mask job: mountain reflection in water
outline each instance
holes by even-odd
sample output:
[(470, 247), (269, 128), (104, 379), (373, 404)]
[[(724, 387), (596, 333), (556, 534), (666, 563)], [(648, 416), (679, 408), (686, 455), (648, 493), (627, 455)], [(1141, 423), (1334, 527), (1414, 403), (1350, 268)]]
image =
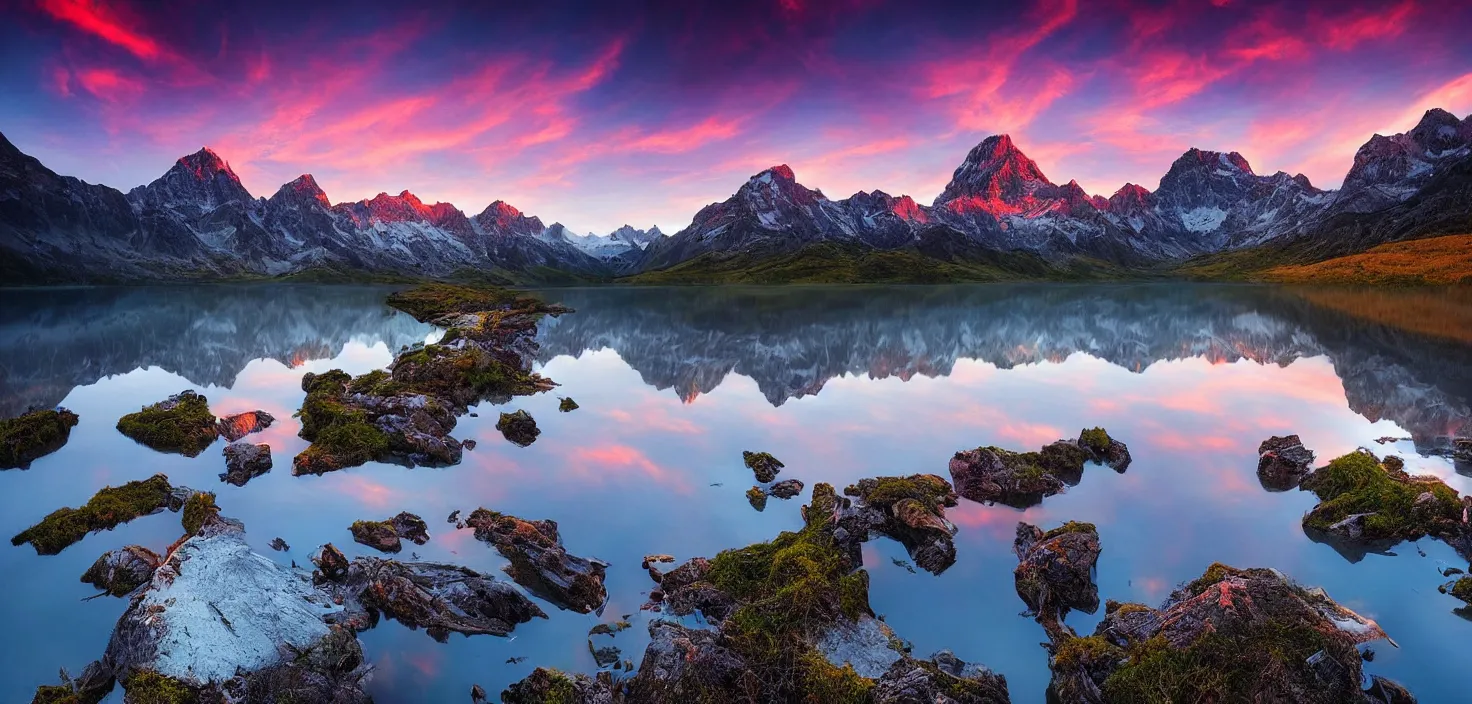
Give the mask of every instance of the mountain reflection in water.
[[(1454, 700), (1466, 690), (1461, 644), (1472, 638), (1472, 623), (1456, 616), (1457, 600), (1437, 593), (1441, 567), (1467, 567), (1448, 547), (1426, 540), (1367, 555), (1312, 541), (1298, 523), (1315, 499), (1302, 491), (1269, 493), (1255, 476), (1258, 443), (1272, 434), (1299, 433), (1321, 462), (1360, 446), (1404, 456), (1411, 472), (1436, 474), (1465, 494), (1472, 483), (1441, 456), (1417, 456), (1471, 430), (1472, 350), (1454, 322), (1472, 308), (1463, 294), (1193, 285), (555, 289), (543, 293), (577, 311), (542, 323), (539, 371), (561, 384), (554, 392), (476, 408), (456, 424), (455, 437), (477, 441), (459, 466), (411, 469), (377, 462), (317, 477), (292, 477), (291, 458), (308, 444), (298, 436), (302, 373), (341, 368), (357, 375), (389, 364), (393, 351), (435, 332), (382, 304), (387, 287), (264, 285), (0, 291), (0, 414), (63, 403), (82, 418), (67, 446), (21, 470), (0, 472), (0, 534), (13, 535), (60, 506), (80, 506), (99, 488), (166, 472), (173, 481), (216, 493), (224, 514), (244, 521), (252, 549), (282, 565), (306, 565), (318, 547), (331, 541), (352, 557), (373, 552), (351, 541), (350, 523), (410, 511), (428, 520), (432, 540), (403, 553), (498, 573), (505, 559), (443, 518), (479, 507), (556, 522), (570, 553), (607, 560), (609, 603), (602, 618), (544, 607), (552, 618), (521, 625), (510, 637), (453, 637), (444, 644), (390, 621), (362, 634), (376, 701), (460, 701), (473, 683), (495, 695), (539, 665), (592, 672), (588, 628), (627, 615), (634, 626), (613, 641), (637, 665), (651, 613), (638, 611), (653, 583), (639, 564), (646, 553), (704, 557), (796, 529), (809, 493), (753, 511), (743, 493), (754, 481), (741, 450), (768, 450), (787, 464), (779, 478), (845, 486), (867, 476), (945, 472), (952, 453), (987, 444), (1025, 451), (1098, 424), (1129, 444), (1135, 460), (1124, 474), (1090, 465), (1077, 485), (1024, 511), (963, 501), (947, 514), (958, 526), (956, 563), (939, 576), (912, 568), (902, 545), (878, 538), (862, 548), (874, 608), (924, 656), (944, 647), (1006, 675), (1015, 702), (1043, 702), (1048, 675), (1041, 628), (1024, 616), (1012, 580), (1012, 539), (1019, 519), (1048, 528), (1068, 519), (1096, 523), (1103, 546), (1097, 577), (1101, 599), (1157, 603), (1212, 562), (1279, 569), (1379, 622), (1401, 647), (1380, 643), (1366, 671), (1398, 679), (1424, 701)], [(0, 572), (17, 575), (0, 607), (0, 640), (27, 644), (0, 662), (0, 701), (24, 701), (62, 665), (74, 672), (101, 654), (126, 600), (99, 598), (77, 578), (102, 552), (135, 543), (160, 552), (180, 536), (179, 516), (165, 512), (98, 533), (52, 557), (19, 547), (0, 550)], [(196, 458), (156, 453), (117, 433), (117, 417), (187, 388), (206, 394), (215, 414), (263, 409), (278, 421), (250, 441), (270, 444), (275, 468), (240, 488), (220, 481), (222, 440)], [(531, 412), (543, 434), (529, 447), (512, 446), (494, 427), (500, 410)], [(1074, 612), (1068, 625), (1090, 633), (1100, 616)], [(558, 396), (575, 397), (580, 409), (559, 414)], [(292, 545), (288, 553), (267, 547), (275, 536)], [(1415, 438), (1378, 445), (1381, 436)]]

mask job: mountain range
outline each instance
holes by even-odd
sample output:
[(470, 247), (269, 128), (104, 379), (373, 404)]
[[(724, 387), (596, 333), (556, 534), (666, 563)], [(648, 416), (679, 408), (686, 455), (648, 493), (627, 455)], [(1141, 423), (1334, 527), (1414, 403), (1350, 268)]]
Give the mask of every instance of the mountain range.
[(1258, 175), (1241, 154), (1190, 149), (1173, 163), (1154, 190), (1128, 183), (1108, 197), (1087, 194), (1075, 181), (1057, 185), (1006, 135), (989, 136), (970, 150), (941, 194), (929, 206), (876, 190), (834, 200), (799, 183), (791, 168), (779, 164), (752, 177), (727, 200), (701, 208), (689, 226), (672, 235), (625, 226), (607, 235), (575, 234), (557, 222), (549, 226), (499, 199), (472, 217), (447, 203), (426, 204), (409, 191), (333, 205), (311, 175), (302, 175), (267, 197), (252, 197), (224, 159), (207, 148), (179, 159), (160, 179), (126, 192), (56, 174), (0, 136), (0, 270), (6, 281), (40, 283), (270, 277), (318, 271), (436, 277), (474, 276), (514, 282), (594, 281), (674, 273), (674, 280), (698, 280), (702, 273), (794, 258), (820, 247), (824, 257), (890, 254), (954, 265), (1029, 266), (1022, 275), (1036, 275), (1086, 262), (1119, 271), (1157, 270), (1193, 257), (1256, 249), (1289, 253), (1299, 261), (1327, 258), (1398, 240), (1472, 231), (1472, 120), (1433, 108), (1408, 132), (1387, 137), (1376, 134), (1359, 150), (1340, 190), (1321, 190), (1301, 174)]

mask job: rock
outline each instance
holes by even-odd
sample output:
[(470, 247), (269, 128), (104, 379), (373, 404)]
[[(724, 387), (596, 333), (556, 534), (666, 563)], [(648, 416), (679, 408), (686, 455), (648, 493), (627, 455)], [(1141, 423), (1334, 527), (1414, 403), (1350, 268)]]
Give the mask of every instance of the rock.
[(1323, 590), (1299, 587), (1274, 569), (1234, 569), (1218, 563), (1209, 567), (1202, 577), (1176, 590), (1160, 609), (1111, 602), (1093, 636), (1082, 638), (1066, 633), (1051, 634), (1053, 689), (1066, 701), (1285, 701), (1315, 703), (1377, 701), (1361, 690), (1361, 658), (1356, 645), (1386, 637), (1377, 624), (1335, 603)]
[(1416, 704), (1416, 698), (1402, 685), (1378, 675), (1371, 675), (1371, 685), (1365, 693), (1367, 699), (1375, 704)]
[(290, 546), (280, 537), (276, 537), (270, 542), (269, 547), (276, 551), (284, 552), (289, 550)]
[(356, 521), (349, 527), (355, 541), (383, 552), (396, 553), (402, 549), (401, 537), (421, 546), (429, 540), (426, 523), (419, 516), (406, 512), (401, 513), (387, 520), (381, 521)]
[(101, 661), (93, 661), (86, 666), (79, 677), (72, 678), (65, 668), (61, 669), (61, 685), (39, 685), (31, 704), (96, 704), (106, 698), (112, 691), (115, 685), (115, 680), (112, 670)]
[(650, 554), (644, 556), (641, 566), (646, 569), (657, 563), (672, 563), (676, 560), (672, 555), (664, 554)]
[(603, 563), (571, 555), (563, 547), (556, 522), (550, 520), (528, 521), (516, 517), (478, 508), (466, 519), (466, 524), (474, 529), (476, 538), (491, 544), (511, 562), (505, 570), (519, 584), (563, 608), (586, 614), (602, 605), (607, 597), (604, 582), (605, 567)]
[(1043, 448), (1040, 452), (1017, 453), (994, 447), (986, 447), (956, 453), (949, 463), (949, 471), (959, 494), (971, 500), (986, 503), (1000, 503), (1021, 509), (1039, 503), (1043, 498), (1062, 492), (1065, 486), (1081, 478), (1087, 454), (1075, 444), (1063, 440)]
[(476, 441), (471, 439), (466, 439), (461, 442), (462, 448), (467, 451), (473, 451), (477, 445)]
[(570, 412), (579, 408), (579, 406), (571, 397), (565, 397), (560, 400), (559, 407), (559, 412), (564, 412), (562, 413)]
[(197, 456), (215, 440), (218, 434), (216, 419), (209, 411), (207, 398), (192, 391), (186, 390), (134, 413), (123, 416), (117, 423), (117, 429), (123, 434), (139, 443), (159, 451), (176, 453), (191, 457)]
[(299, 413), (302, 421), (301, 436), (313, 444), (293, 459), (293, 474), (319, 474), (381, 460), (403, 461), (409, 464), (438, 465), (457, 464), (462, 458), (461, 442), (450, 436), (456, 424), (457, 406), (436, 396), (415, 391), (415, 385), (397, 381), (382, 369), (353, 379), (339, 369), (320, 374), (309, 373), (303, 376), (302, 389), (308, 393)]
[(130, 545), (123, 548), (103, 553), (81, 577), (82, 582), (91, 584), (113, 596), (125, 596), (144, 584), (148, 583), (162, 560), (159, 556), (146, 548), (135, 545)]
[(1453, 441), (1452, 455), (1454, 459), (1461, 462), (1472, 463), (1472, 438), (1458, 438)]
[(748, 501), (753, 508), (759, 512), (764, 511), (768, 497), (768, 493), (758, 486), (752, 486), (745, 494)]
[(1314, 458), (1314, 453), (1303, 446), (1297, 434), (1287, 436), (1274, 436), (1261, 443), (1259, 449), (1258, 477), (1263, 487), (1270, 491), (1283, 491), (1296, 487), (1304, 476), (1310, 471)]
[(166, 509), (177, 511), (183, 508), (185, 498), (195, 492), (185, 487), (174, 487), (169, 484), (168, 476), (157, 474), (149, 479), (129, 482), (119, 487), (103, 487), (81, 508), (61, 508), (49, 514), (40, 522), (11, 538), (12, 545), (18, 546), (29, 542), (40, 555), (54, 555), (82, 539), (91, 532), (107, 530), (138, 517), (160, 512)]
[(461, 512), (458, 508), (449, 514), (447, 518), (447, 523), (454, 524), (458, 522), (459, 516)]
[(15, 418), (0, 420), (0, 470), (17, 468), (27, 469), (33, 461), (58, 450), (68, 442), (71, 429), (79, 423), (79, 416), (64, 408), (34, 410)]
[(774, 481), (776, 476), (785, 465), (769, 453), (759, 452), (743, 451), (743, 460), (745, 465), (753, 471), (759, 483), (768, 483)]
[(249, 434), (259, 432), (268, 428), (275, 422), (274, 417), (265, 411), (257, 410), (219, 418), (217, 422), (217, 430), (219, 435), (223, 437), (229, 442), (234, 443)]
[(1096, 427), (1091, 429), (1082, 430), (1077, 442), (1079, 447), (1087, 452), (1092, 460), (1106, 465), (1121, 473), (1125, 471), (1131, 462), (1131, 456), (1127, 447), (1124, 443), (1112, 438), (1103, 428)]
[(1005, 677), (979, 665), (964, 663), (947, 650), (943, 650), (932, 656), (932, 662), (905, 658), (898, 661), (875, 683), (870, 700), (876, 704), (909, 704), (922, 702), (940, 704), (1009, 704), (1010, 698)]
[(614, 704), (614, 697), (610, 687), (581, 673), (566, 674), (559, 671), (539, 667), (527, 677), (511, 685), (501, 693), (502, 704)]
[(857, 620), (842, 620), (823, 634), (814, 647), (831, 663), (838, 667), (851, 666), (859, 676), (872, 679), (882, 677), (895, 663), (903, 658), (905, 654), (893, 646), (898, 638), (888, 625), (869, 615), (863, 615)]
[(237, 486), (243, 486), (250, 480), (271, 470), (272, 466), (272, 459), (269, 445), (242, 441), (229, 444), (223, 450), (227, 471), (219, 476), (222, 481)]
[(595, 646), (590, 638), (589, 645), (589, 650), (596, 664), (600, 668), (607, 668), (619, 664), (622, 658), (621, 650), (615, 646)]
[(773, 484), (768, 488), (767, 493), (772, 496), (782, 499), (790, 499), (800, 495), (804, 488), (804, 484), (800, 480), (794, 479), (787, 479)]
[(1445, 541), (1465, 558), (1472, 559), (1472, 529), (1465, 520), (1471, 502), (1434, 476), (1411, 476), (1398, 466), (1384, 464), (1369, 451), (1359, 450), (1338, 458), (1302, 478), (1300, 488), (1314, 493), (1322, 501), (1302, 517), (1303, 527), (1311, 538), (1328, 537), (1330, 543), (1342, 548), (1381, 549), (1404, 540), (1415, 540), (1428, 535)]
[(501, 431), (504, 437), (509, 441), (521, 447), (526, 447), (534, 442), (540, 433), (532, 416), (524, 410), (518, 410), (513, 413), (502, 413), (496, 425), (497, 430)]
[(1101, 547), (1097, 531), (1092, 524), (1071, 521), (1047, 532), (1027, 523), (1018, 523), (1014, 548), (1020, 563), (1013, 573), (1017, 592), (1029, 609), (1050, 633), (1059, 628), (1064, 617), (1073, 609), (1093, 614), (1099, 606), (1098, 588), (1093, 578)]
[[(957, 505), (957, 498), (949, 483), (935, 475), (912, 475), (908, 477), (866, 478), (844, 489), (844, 494), (856, 500), (839, 499), (828, 484), (815, 485), (812, 506), (832, 504), (828, 512), (837, 516), (837, 527), (843, 531), (839, 545), (857, 562), (858, 544), (868, 539), (871, 531), (888, 536), (904, 545), (916, 565), (935, 574), (943, 573), (956, 559), (953, 537), (957, 529), (945, 516), (943, 509)], [(814, 510), (810, 507), (803, 512), (807, 517)]]
[[(436, 563), (404, 563), (388, 559), (361, 556), (344, 565), (336, 561), (342, 554), (333, 550), (334, 578), (324, 568), (317, 584), (345, 606), (343, 611), (331, 620), (357, 630), (373, 627), (381, 614), (412, 628), (424, 628), (432, 638), (444, 643), (449, 633), (507, 635), (519, 624), (546, 617), (545, 613), (510, 584), (461, 566)], [(327, 545), (322, 553), (329, 554)]]
[[(241, 523), (210, 513), (197, 532), (172, 551), (118, 621), (105, 656), (134, 702), (142, 690), (165, 686), (186, 686), (195, 690), (244, 691), (263, 701), (286, 691), (308, 693), (300, 688), (307, 685), (342, 702), (368, 701), (357, 685), (364, 673), (360, 647), (351, 633), (330, 628), (324, 619), (342, 611), (329, 596), (298, 575), (249, 550)], [(336, 654), (351, 649), (357, 657), (316, 658), (313, 654), (330, 651)]]
[(318, 555), (312, 559), (318, 569), (313, 578), (314, 582), (320, 584), (326, 581), (340, 582), (345, 578), (350, 564), (345, 555), (331, 543), (324, 545)]
[(750, 669), (742, 657), (721, 643), (721, 639), (715, 632), (691, 628), (665, 621), (652, 621), (649, 626), (650, 641), (637, 674), (628, 683), (627, 701), (671, 702), (684, 701), (699, 692), (725, 692), (733, 695), (744, 690), (742, 681), (750, 676)]
[(478, 684), (473, 684), (471, 691), (471, 696), (472, 704), (486, 704), (487, 700), (487, 695), (484, 689)]

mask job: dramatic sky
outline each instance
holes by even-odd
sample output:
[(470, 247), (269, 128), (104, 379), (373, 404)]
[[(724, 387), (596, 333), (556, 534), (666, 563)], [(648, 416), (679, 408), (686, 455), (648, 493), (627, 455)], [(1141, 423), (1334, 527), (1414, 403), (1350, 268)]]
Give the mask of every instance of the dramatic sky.
[(1076, 178), (1090, 193), (1110, 194), (1127, 180), (1151, 187), (1187, 147), (1241, 151), (1259, 172), (1305, 172), (1318, 186), (1337, 187), (1358, 146), (1374, 132), (1404, 132), (1430, 106), (1472, 113), (1472, 1), (1424, 0), (1367, 3), (1294, 0), (1050, 0), (1022, 3), (821, 0), (528, 2), (216, 2), (169, 0), (0, 0), (0, 133), (59, 172), (127, 190), (160, 176), (178, 157), (207, 144), (229, 161), (253, 194), (268, 195), (300, 173), (312, 172), (334, 202), (409, 189), (428, 202), (450, 201), (473, 215), (496, 198), (576, 230), (606, 232), (624, 223), (679, 230), (701, 205), (727, 198), (748, 176), (777, 163), (791, 164), (800, 181), (835, 198), (874, 188), (932, 201), (969, 148), (989, 134), (1007, 132), (1058, 183)]

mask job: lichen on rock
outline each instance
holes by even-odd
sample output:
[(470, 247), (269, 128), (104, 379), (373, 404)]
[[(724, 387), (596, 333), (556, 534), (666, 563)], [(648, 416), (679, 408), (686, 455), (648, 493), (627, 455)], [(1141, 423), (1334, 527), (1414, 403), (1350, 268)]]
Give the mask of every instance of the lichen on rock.
[(1128, 448), (1101, 428), (1083, 430), (1077, 440), (1060, 440), (1045, 446), (1036, 452), (1015, 452), (992, 446), (957, 452), (949, 463), (949, 470), (957, 491), (961, 496), (977, 502), (998, 503), (1024, 509), (1038, 504), (1045, 498), (1062, 492), (1066, 487), (1080, 483), (1086, 462), (1093, 461), (1108, 465), (1118, 472), (1126, 471), (1131, 459)]
[(1321, 501), (1303, 517), (1303, 527), (1312, 536), (1327, 537), (1338, 543), (1361, 548), (1387, 547), (1404, 540), (1414, 540), (1428, 535), (1445, 541), (1465, 557), (1472, 560), (1472, 528), (1464, 521), (1472, 499), (1460, 496), (1437, 477), (1408, 475), (1399, 462), (1384, 462), (1365, 449), (1336, 458), (1303, 478), (1299, 488), (1314, 493)]
[(1014, 548), (1019, 560), (1014, 576), (1016, 590), (1030, 611), (1051, 634), (1061, 628), (1063, 618), (1073, 609), (1093, 614), (1099, 606), (1098, 588), (1093, 577), (1101, 549), (1098, 533), (1094, 524), (1070, 521), (1046, 532), (1028, 523), (1018, 523)]
[(78, 424), (79, 418), (76, 414), (64, 408), (31, 411), (18, 417), (0, 420), (0, 470), (17, 468), (27, 469), (33, 461), (58, 450), (68, 442), (70, 430)]
[(218, 437), (217, 419), (209, 410), (207, 398), (191, 390), (187, 390), (133, 413), (125, 415), (116, 423), (119, 432), (141, 444), (159, 451), (176, 453), (191, 457), (197, 456)]
[(495, 427), (507, 440), (520, 447), (526, 447), (534, 443), (541, 432), (537, 426), (535, 420), (525, 409), (509, 413), (501, 413)]
[(398, 553), (402, 548), (401, 539), (406, 539), (421, 546), (429, 540), (427, 525), (419, 516), (406, 512), (402, 512), (392, 518), (381, 521), (356, 521), (349, 528), (355, 541), (386, 553)]
[(743, 463), (754, 472), (756, 479), (759, 483), (771, 483), (785, 465), (768, 452), (762, 452), (743, 451)]
[(100, 556), (88, 570), (81, 576), (81, 581), (92, 585), (113, 596), (125, 596), (149, 581), (161, 562), (161, 558), (150, 550), (139, 545), (130, 545), (120, 549), (109, 551)]

